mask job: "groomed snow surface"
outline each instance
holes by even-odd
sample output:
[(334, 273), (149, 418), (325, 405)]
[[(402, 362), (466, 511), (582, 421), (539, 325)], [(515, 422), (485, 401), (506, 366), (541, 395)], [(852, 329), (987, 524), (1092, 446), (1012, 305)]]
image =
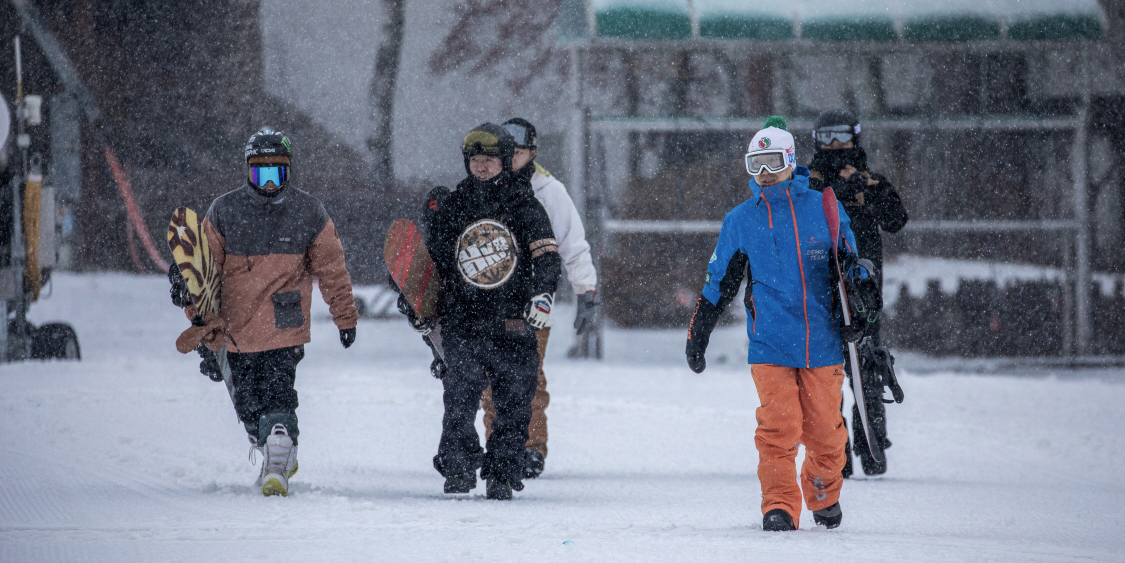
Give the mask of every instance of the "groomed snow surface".
[(288, 497), (263, 497), (252, 486), (259, 470), (247, 461), (248, 445), (224, 387), (199, 374), (195, 355), (178, 355), (172, 342), (187, 322), (169, 301), (162, 276), (57, 275), (50, 298), (33, 306), (33, 322), (63, 320), (77, 327), (84, 360), (0, 365), (0, 562), (184, 562), (519, 561), (864, 561), (1125, 561), (1125, 440), (1125, 374), (1068, 371), (1032, 376), (899, 372), (907, 402), (887, 408), (893, 444), (885, 477), (849, 479), (842, 489), (843, 525), (834, 531), (818, 530), (805, 510), (800, 532), (763, 532), (753, 436), (757, 398), (744, 357), (744, 328), (732, 325), (715, 333), (706, 373), (694, 375), (683, 364), (683, 330), (607, 332), (607, 361), (567, 360), (573, 310), (563, 308), (549, 347), (550, 450), (545, 473), (509, 502), (486, 501), (482, 484), (470, 495), (446, 496), (431, 462), (440, 435), (441, 385), (428, 374), (429, 353), (404, 321), (361, 321), (355, 346), (343, 350), (319, 300), (308, 355), (299, 367), (300, 468)]

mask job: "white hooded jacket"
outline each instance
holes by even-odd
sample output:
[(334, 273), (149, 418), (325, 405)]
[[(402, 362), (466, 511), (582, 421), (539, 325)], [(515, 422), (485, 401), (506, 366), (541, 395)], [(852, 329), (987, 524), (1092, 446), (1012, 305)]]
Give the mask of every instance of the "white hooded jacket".
[(589, 245), (586, 240), (584, 227), (575, 206), (564, 185), (536, 162), (535, 171), (530, 180), (535, 196), (545, 209), (549, 218), (568, 279), (578, 296), (597, 289), (597, 275), (593, 265)]

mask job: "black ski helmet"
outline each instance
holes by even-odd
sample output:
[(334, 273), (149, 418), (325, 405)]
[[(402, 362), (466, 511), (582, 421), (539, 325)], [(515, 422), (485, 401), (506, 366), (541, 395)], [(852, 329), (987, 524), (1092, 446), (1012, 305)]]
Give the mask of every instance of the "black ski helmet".
[(517, 117), (510, 119), (502, 124), (502, 127), (510, 133), (515, 139), (515, 147), (522, 148), (533, 150), (537, 150), (537, 133), (533, 124), (522, 118)]
[(480, 154), (500, 158), (503, 172), (511, 172), (515, 145), (515, 140), (511, 134), (502, 127), (492, 123), (485, 123), (470, 131), (464, 138), (462, 144), (462, 151), (466, 172), (471, 176), (470, 161), (471, 156)]
[[(845, 109), (833, 109), (824, 112), (817, 117), (812, 133), (815, 142), (817, 139), (817, 133), (820, 128), (843, 125), (850, 126), (854, 137), (854, 141), (857, 146), (859, 145), (861, 128), (859, 121), (853, 113)], [(819, 140), (816, 145), (819, 147)]]
[(245, 146), (244, 155), (247, 163), (251, 157), (277, 156), (283, 156), (292, 161), (292, 151), (290, 141), (283, 132), (268, 127), (264, 127), (252, 135)]

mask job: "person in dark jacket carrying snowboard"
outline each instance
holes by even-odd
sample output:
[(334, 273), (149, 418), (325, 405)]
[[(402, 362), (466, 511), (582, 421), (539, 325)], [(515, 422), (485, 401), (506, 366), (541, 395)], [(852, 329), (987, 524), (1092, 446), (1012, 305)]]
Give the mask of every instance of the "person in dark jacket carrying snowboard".
[[(539, 366), (536, 332), (547, 325), (562, 264), (548, 216), (535, 197), (530, 184), (511, 173), (515, 139), (499, 125), (486, 123), (470, 131), (461, 144), (467, 176), (452, 193), (439, 197), (432, 193), (427, 205), (427, 248), (444, 285), (438, 308), (445, 357), (443, 430), (434, 466), (445, 478), (445, 493), (466, 493), (476, 486), (476, 469), (480, 467), (488, 499), (510, 500), (513, 490), (522, 490), (525, 450)], [(483, 452), (474, 422), (482, 393), (490, 385), (497, 414)]]
[[(839, 503), (847, 435), (839, 410), (843, 379), (840, 322), (833, 305), (834, 282), (829, 265), (833, 244), (820, 193), (808, 189), (808, 170), (796, 164), (794, 141), (782, 118), (775, 116), (754, 136), (745, 159), (752, 197), (726, 214), (714, 253), (710, 258), (704, 288), (691, 319), (686, 349), (689, 368), (702, 373), (709, 337), (721, 314), (736, 294), (747, 269), (750, 276), (745, 294), (749, 342), (748, 359), (761, 405), (757, 410), (755, 441), (759, 454), (758, 476), (762, 487), (763, 530), (782, 531), (798, 529), (803, 497), (817, 524), (835, 529), (843, 519)], [(840, 210), (840, 248), (848, 250), (856, 248), (846, 214)], [(799, 444), (805, 444), (806, 455), (798, 484), (795, 460)]]
[[(875, 268), (874, 277), (878, 288), (882, 288), (883, 251), (881, 231), (898, 233), (908, 222), (907, 212), (895, 188), (886, 177), (871, 171), (868, 166), (866, 152), (860, 144), (861, 124), (852, 112), (840, 108), (824, 112), (817, 118), (813, 132), (816, 149), (810, 166), (809, 188), (821, 192), (830, 186), (850, 217), (859, 255), (873, 263)], [(884, 474), (887, 467), (885, 456), (872, 456), (861, 427), (858, 407), (853, 404), (853, 427), (855, 431), (855, 449), (866, 475)], [(872, 430), (880, 452), (892, 444), (887, 437), (885, 408), (881, 399), (883, 385), (877, 385), (879, 389), (871, 388), (868, 418), (873, 421)], [(868, 341), (863, 352), (871, 352), (881, 346), (881, 321), (877, 320), (867, 331)], [(849, 443), (846, 465), (843, 470), (844, 477), (851, 477), (852, 471)]]

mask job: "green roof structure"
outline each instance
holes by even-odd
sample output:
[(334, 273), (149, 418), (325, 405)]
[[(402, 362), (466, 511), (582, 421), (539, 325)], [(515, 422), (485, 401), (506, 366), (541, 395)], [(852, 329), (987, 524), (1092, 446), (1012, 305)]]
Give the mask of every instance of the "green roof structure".
[(845, 3), (834, 0), (792, 0), (784, 3), (755, 0), (564, 0), (559, 22), (560, 37), (566, 40), (598, 39), (656, 41), (694, 40), (851, 42), (896, 42), (923, 43), (1009, 40), (1018, 41), (1043, 41), (1095, 40), (1104, 37), (1104, 19), (1096, 0), (854, 0)]

